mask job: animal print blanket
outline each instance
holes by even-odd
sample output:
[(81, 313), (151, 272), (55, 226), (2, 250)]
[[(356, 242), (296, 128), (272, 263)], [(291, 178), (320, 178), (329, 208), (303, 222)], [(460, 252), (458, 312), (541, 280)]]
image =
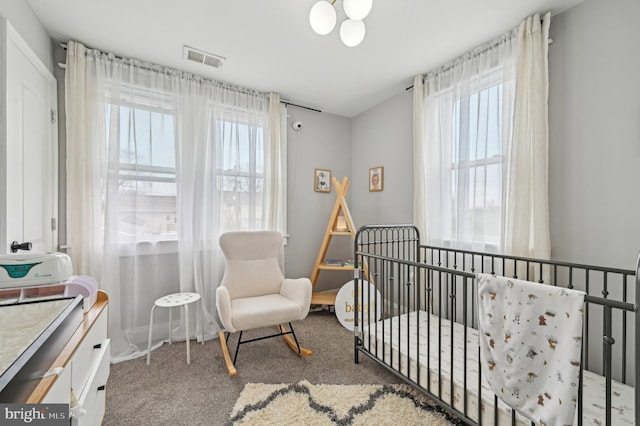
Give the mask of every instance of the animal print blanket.
[(584, 292), (514, 279), (483, 274), (478, 274), (478, 307), (482, 373), (490, 385), (494, 393), (510, 406), (540, 425), (573, 425), (576, 407), (582, 339)]

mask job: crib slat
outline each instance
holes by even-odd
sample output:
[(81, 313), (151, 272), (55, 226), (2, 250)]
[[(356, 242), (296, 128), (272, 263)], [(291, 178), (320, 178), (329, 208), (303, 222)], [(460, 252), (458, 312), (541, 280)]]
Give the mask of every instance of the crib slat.
[[(624, 383), (627, 383), (627, 375), (626, 371), (627, 363), (627, 312), (622, 312), (622, 319), (623, 322), (622, 327), (622, 378)], [(623, 301), (627, 302), (627, 282), (628, 276), (624, 274), (623, 279)]]
[(494, 397), (494, 426), (498, 426), (499, 424), (498, 419), (499, 421), (499, 414), (498, 407), (499, 401), (497, 396), (495, 394)]
[(455, 347), (454, 343), (456, 312), (456, 287), (453, 275), (447, 274), (447, 279), (450, 284), (451, 288), (450, 298), (451, 308), (450, 324), (451, 328), (450, 337), (449, 350), (450, 354), (450, 374), (451, 376), (449, 381), (450, 385), (450, 402), (451, 406), (454, 406), (454, 384), (453, 375), (455, 370), (454, 359), (454, 355)]
[(438, 393), (438, 397), (442, 399), (442, 359), (441, 355), (442, 347), (442, 296), (442, 272), (439, 272), (439, 280), (438, 278), (439, 286), (439, 294), (438, 301), (439, 299), (438, 332)]
[(431, 299), (433, 294), (433, 271), (429, 271), (427, 278), (428, 295), (427, 312), (427, 354), (426, 358), (427, 362), (427, 389), (431, 392), (431, 366), (430, 362), (431, 344), (431, 323), (432, 303), (433, 303)]
[(634, 326), (635, 324), (635, 361), (636, 359), (635, 368), (634, 398), (635, 418), (635, 424), (640, 426), (640, 392), (639, 388), (640, 384), (640, 369), (637, 360), (640, 355), (640, 339), (637, 338), (640, 331), (640, 313), (637, 312), (638, 307), (640, 307), (640, 257), (639, 255), (636, 263), (635, 286), (635, 304), (636, 308)]
[[(407, 351), (406, 349), (407, 357), (406, 355), (407, 374), (411, 377), (411, 329), (410, 318), (409, 314), (410, 310), (407, 310), (406, 314), (407, 318), (407, 329), (406, 333), (407, 341)], [(401, 271), (399, 271), (400, 274), (399, 279), (399, 285), (403, 286), (405, 290), (405, 301), (406, 305), (401, 305), (403, 306), (410, 307), (410, 288), (409, 283), (405, 285), (406, 277), (402, 277)], [(397, 315), (404, 315), (407, 308), (400, 308), (401, 310)], [(419, 323), (420, 322), (416, 321), (416, 328), (417, 336), (419, 336)], [(417, 376), (415, 381), (419, 382), (419, 376)], [(415, 344), (419, 346), (419, 338)], [(399, 269), (403, 268), (399, 265)], [(419, 357), (415, 359), (419, 359)]]
[(467, 307), (468, 279), (465, 277), (463, 277), (463, 324), (464, 328), (463, 341), (463, 350), (464, 354), (463, 365), (463, 411), (465, 415), (468, 415), (468, 409), (467, 386), (468, 388), (467, 380), (468, 364), (467, 360), (468, 358), (467, 341), (468, 335), (467, 312)]
[[(414, 276), (415, 306), (413, 306), (413, 310), (417, 311), (417, 324), (421, 324), (420, 317), (420, 293), (421, 273), (421, 269), (416, 267), (413, 274)], [(417, 333), (416, 352), (415, 359), (419, 361), (420, 359), (420, 330), (418, 327)], [(417, 381), (420, 386), (421, 384), (421, 363), (417, 361), (416, 366)], [(428, 336), (428, 330), (427, 333)]]
[[(589, 332), (588, 334), (589, 326), (589, 312), (590, 304), (585, 303), (584, 312), (585, 332), (583, 337), (584, 341), (583, 348), (587, 348), (584, 354), (584, 363), (585, 369), (589, 369), (589, 350), (588, 352), (589, 344)], [(588, 270), (585, 279), (585, 290), (587, 294), (590, 294), (590, 284), (589, 279), (590, 275)]]
[(606, 425), (612, 425), (611, 420), (612, 385), (612, 346), (615, 342), (612, 336), (612, 308), (608, 306), (605, 306), (603, 311), (604, 335), (604, 359), (605, 389), (606, 387), (605, 396), (606, 399), (605, 414)]

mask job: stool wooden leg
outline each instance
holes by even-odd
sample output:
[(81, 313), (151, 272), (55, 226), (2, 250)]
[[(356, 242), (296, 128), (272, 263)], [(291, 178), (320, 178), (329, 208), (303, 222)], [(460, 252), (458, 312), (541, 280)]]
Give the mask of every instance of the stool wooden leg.
[(150, 363), (151, 348), (152, 334), (154, 311), (156, 307), (156, 305), (154, 305), (151, 310), (150, 316), (150, 320), (148, 338), (148, 351), (146, 364), (149, 365)]
[(187, 364), (190, 364), (190, 344), (189, 323), (189, 314), (188, 305), (186, 304), (184, 305), (185, 311), (186, 335), (186, 342), (187, 360)]

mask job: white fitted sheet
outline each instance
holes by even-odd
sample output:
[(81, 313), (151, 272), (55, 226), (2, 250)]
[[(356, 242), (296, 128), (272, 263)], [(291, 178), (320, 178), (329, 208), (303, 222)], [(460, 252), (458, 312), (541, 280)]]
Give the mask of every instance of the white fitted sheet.
[[(454, 349), (453, 364), (453, 404), (451, 397), (451, 363), (450, 356), (451, 334), (451, 322), (423, 311), (415, 311), (387, 319), (364, 327), (363, 338), (365, 347), (386, 363), (423, 387), (460, 411), (464, 413), (464, 358), (467, 362), (467, 416), (478, 422), (478, 391), (479, 347), (477, 330), (467, 327), (467, 345), (465, 353), (464, 340), (464, 325), (453, 322)], [(583, 381), (583, 420), (585, 425), (603, 425), (605, 416), (605, 377), (584, 370)], [(612, 409), (612, 425), (634, 425), (634, 388), (613, 380)], [(482, 402), (482, 424), (494, 424), (494, 395), (483, 377), (481, 390)], [(511, 424), (511, 409), (499, 400), (498, 405), (498, 416), (499, 424)], [(523, 416), (517, 415), (518, 424), (531, 425), (530, 421)], [(416, 362), (419, 338), (419, 370)], [(442, 346), (438, 357), (438, 344)]]

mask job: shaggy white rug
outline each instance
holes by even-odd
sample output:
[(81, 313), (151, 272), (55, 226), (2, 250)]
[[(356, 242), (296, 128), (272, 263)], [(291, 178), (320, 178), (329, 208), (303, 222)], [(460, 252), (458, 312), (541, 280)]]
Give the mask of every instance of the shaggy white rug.
[(305, 381), (295, 384), (246, 384), (232, 411), (228, 425), (279, 425), (294, 424), (317, 425), (428, 425), (434, 426), (461, 424), (430, 403), (424, 395), (405, 385), (331, 385), (323, 384), (315, 385)]

